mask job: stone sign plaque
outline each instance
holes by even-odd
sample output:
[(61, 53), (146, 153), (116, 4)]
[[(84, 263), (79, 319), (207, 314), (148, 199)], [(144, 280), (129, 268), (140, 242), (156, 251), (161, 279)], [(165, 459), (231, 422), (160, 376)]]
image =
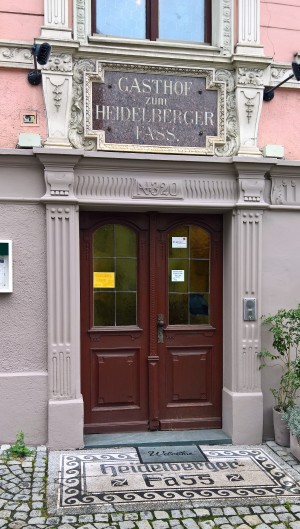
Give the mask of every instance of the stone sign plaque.
[(214, 82), (214, 70), (192, 69), (187, 70), (161, 69), (153, 67), (144, 68), (136, 66), (128, 71), (122, 65), (98, 65), (98, 72), (85, 72), (85, 107), (86, 111), (85, 130), (85, 137), (97, 137), (99, 150), (113, 150), (151, 152), (167, 152), (195, 154), (213, 154), (214, 145), (225, 143), (225, 86), (223, 82)]

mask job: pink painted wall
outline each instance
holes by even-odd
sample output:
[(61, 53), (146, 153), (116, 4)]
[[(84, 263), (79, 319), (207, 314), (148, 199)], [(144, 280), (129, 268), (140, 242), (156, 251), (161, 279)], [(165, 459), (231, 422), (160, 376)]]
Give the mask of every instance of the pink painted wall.
[[(47, 135), (47, 128), (42, 89), (42, 85), (36, 86), (31, 86), (27, 80), (28, 70), (0, 69), (1, 105), (0, 148), (15, 148), (18, 140), (19, 133), (39, 133), (44, 141)], [(33, 111), (37, 111), (38, 125), (34, 126), (23, 125), (22, 120), (22, 113), (28, 114)]]
[(284, 89), (279, 88), (276, 92), (274, 98), (271, 102), (263, 102), (258, 138), (259, 147), (262, 148), (267, 144), (272, 144), (283, 145), (285, 149), (285, 159), (296, 160), (300, 160), (300, 148), (299, 144), (300, 132), (300, 123), (297, 117), (298, 110), (300, 103), (300, 90)]
[[(294, 56), (300, 49), (300, 27), (299, 23), (300, 15), (300, 0), (261, 0), (261, 44), (263, 45), (266, 56), (272, 57), (275, 65), (278, 62), (290, 63), (294, 60)], [(259, 147), (262, 148), (267, 144), (272, 144), (283, 145), (285, 149), (285, 158), (292, 160), (300, 160), (300, 154), (299, 142), (300, 132), (300, 126), (299, 122), (296, 118), (297, 109), (300, 102), (300, 91), (291, 89), (279, 88), (275, 93), (274, 99), (270, 102), (263, 102), (261, 117), (259, 127), (258, 139)]]
[(10, 0), (9, 2), (2, 0), (0, 0), (0, 31), (1, 39), (14, 40), (33, 41), (36, 37), (40, 36), (40, 29), (43, 24), (44, 18), (44, 11), (43, 0), (24, 0), (21, 2), (18, 0)]
[(299, 23), (300, 15), (300, 0), (261, 0), (261, 42), (264, 46), (265, 54), (268, 56), (273, 57), (274, 61), (280, 62), (292, 62), (294, 54), (300, 50), (300, 27)]

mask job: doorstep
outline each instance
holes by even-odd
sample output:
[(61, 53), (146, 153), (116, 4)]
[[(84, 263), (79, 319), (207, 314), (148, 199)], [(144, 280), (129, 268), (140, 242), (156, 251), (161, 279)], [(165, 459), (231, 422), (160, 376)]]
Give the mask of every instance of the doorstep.
[(216, 445), (231, 444), (233, 440), (220, 429), (209, 429), (205, 430), (164, 431), (141, 432), (102, 434), (90, 434), (84, 436), (84, 449), (115, 446), (124, 447), (150, 446), (161, 445), (189, 445), (193, 444), (202, 445)]

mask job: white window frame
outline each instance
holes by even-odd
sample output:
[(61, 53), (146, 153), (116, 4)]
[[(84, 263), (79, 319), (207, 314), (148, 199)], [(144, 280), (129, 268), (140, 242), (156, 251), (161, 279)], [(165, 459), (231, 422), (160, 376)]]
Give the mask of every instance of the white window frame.
[[(211, 49), (215, 52), (218, 51), (223, 55), (232, 55), (233, 51), (233, 0), (212, 0), (212, 45), (188, 43), (184, 43), (184, 47), (191, 47), (204, 48), (207, 50)], [(156, 45), (163, 46), (163, 41), (151, 41), (147, 40), (143, 41), (139, 39), (126, 39), (111, 37), (93, 36), (91, 33), (91, 3), (87, 0), (73, 0), (74, 26), (74, 39), (84, 45), (90, 42), (94, 44), (106, 41), (111, 41), (117, 46), (125, 41), (132, 43), (137, 42), (139, 46), (143, 43), (154, 46)], [(172, 47), (176, 47), (176, 43), (172, 42)], [(170, 48), (170, 43), (165, 44)], [(177, 44), (182, 47), (183, 43)]]

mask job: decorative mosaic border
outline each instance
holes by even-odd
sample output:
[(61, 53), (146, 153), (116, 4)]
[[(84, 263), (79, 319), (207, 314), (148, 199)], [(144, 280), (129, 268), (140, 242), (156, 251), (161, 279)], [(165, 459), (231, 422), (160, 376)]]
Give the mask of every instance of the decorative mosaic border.
[[(81, 456), (74, 454), (61, 456), (61, 472), (59, 483), (58, 509), (65, 512), (72, 508), (77, 510), (85, 506), (100, 508), (109, 504), (119, 508), (127, 504), (146, 507), (147, 502), (153, 502), (157, 504), (185, 501), (196, 502), (203, 500), (217, 501), (224, 500), (229, 504), (232, 500), (236, 503), (256, 501), (262, 497), (264, 502), (269, 501), (275, 502), (279, 497), (283, 500), (291, 500), (295, 497), (299, 498), (300, 490), (297, 474), (293, 477), (287, 464), (282, 467), (268, 453), (268, 449), (258, 447), (238, 448), (217, 448), (201, 447), (211, 464), (220, 459), (232, 462), (241, 459), (248, 459), (258, 467), (273, 483), (269, 485), (257, 486), (242, 486), (235, 471), (232, 482), (227, 486), (209, 486), (209, 479), (206, 487), (189, 489), (183, 487), (179, 489), (167, 490), (158, 487), (152, 490), (125, 491), (87, 493), (85, 480), (82, 472), (84, 464), (96, 461), (104, 461), (112, 463), (123, 462), (140, 464), (135, 448), (128, 456), (124, 454), (100, 454), (101, 449)], [(120, 488), (122, 484), (116, 475), (116, 487)], [(165, 464), (165, 470), (170, 472), (169, 464)], [(205, 462), (200, 464), (205, 466)]]

